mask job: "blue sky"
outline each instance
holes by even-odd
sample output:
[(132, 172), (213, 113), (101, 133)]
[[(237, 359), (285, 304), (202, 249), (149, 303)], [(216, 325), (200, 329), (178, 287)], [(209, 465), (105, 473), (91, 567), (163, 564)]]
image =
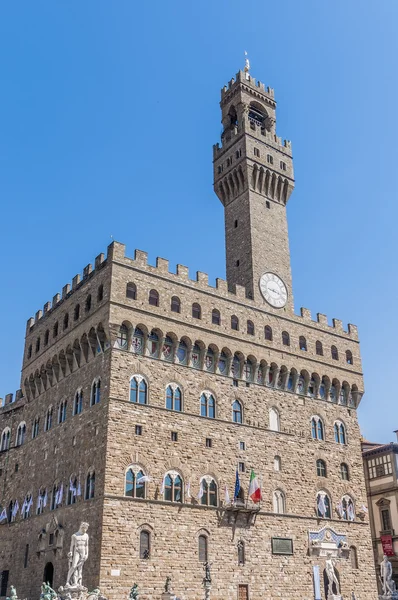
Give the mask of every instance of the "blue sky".
[(278, 134), (293, 141), (296, 188), (289, 202), (288, 211), (296, 312), (302, 306), (360, 326), (366, 392), (358, 414), (364, 436), (379, 441), (391, 441), (398, 424), (395, 386), (398, 284), (396, 274), (397, 248), (396, 222), (398, 214), (396, 181), (398, 80), (396, 74), (398, 4), (393, 0), (275, 1), (261, 0), (222, 0), (151, 2), (88, 0), (19, 0), (0, 4), (0, 181), (2, 260), (0, 265), (2, 332), (0, 350), (0, 396), (18, 389), (26, 321), (114, 239), (124, 242), (131, 256), (136, 248), (147, 250), (152, 263), (158, 255), (189, 266), (192, 278), (197, 270), (208, 272), (211, 280), (225, 276), (223, 209), (212, 190), (212, 144), (219, 141), (221, 128), (218, 102), (221, 87), (243, 66), (243, 50), (249, 52), (253, 76), (276, 89)]

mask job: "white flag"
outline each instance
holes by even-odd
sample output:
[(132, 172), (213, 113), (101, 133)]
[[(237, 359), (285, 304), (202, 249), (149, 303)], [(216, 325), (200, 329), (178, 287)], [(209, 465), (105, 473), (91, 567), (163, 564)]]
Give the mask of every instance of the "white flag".
[(47, 504), (47, 490), (46, 488), (45, 493), (43, 499), (43, 506), (44, 508)]
[(200, 486), (199, 491), (197, 497), (198, 501), (199, 500), (203, 497), (204, 494), (203, 479), (200, 482)]
[(226, 484), (225, 487), (225, 504), (228, 505), (231, 503), (229, 492)]
[(326, 507), (324, 499), (324, 496), (320, 494), (318, 500), (317, 506), (319, 513), (322, 517), (324, 517), (326, 513)]
[(16, 500), (12, 510), (12, 518), (14, 518), (15, 519), (17, 515), (19, 509), (19, 505), (18, 500)]
[(354, 507), (353, 507), (352, 503), (349, 503), (348, 508), (348, 516), (350, 521), (354, 521), (355, 517)]
[(62, 504), (63, 494), (63, 483), (61, 483), (61, 485), (59, 489), (57, 490), (55, 503), (58, 505)]
[(79, 479), (77, 487), (77, 496), (81, 496), (81, 490), (80, 479)]
[(23, 504), (21, 508), (21, 515), (23, 515), (25, 510), (27, 506), (27, 501), (25, 497)]
[(336, 508), (338, 513), (340, 517), (341, 519), (343, 515), (343, 508), (341, 502), (339, 502), (336, 504)]
[(165, 478), (163, 478), (160, 491), (160, 494), (164, 494), (165, 484)]
[(152, 481), (151, 480), (151, 477), (149, 476), (144, 475), (138, 478), (137, 478), (136, 482), (137, 484), (141, 484)]
[(31, 495), (28, 503), (27, 504), (27, 512), (29, 515), (32, 506), (33, 504), (33, 496)]
[(4, 508), (1, 513), (0, 516), (0, 522), (4, 521), (2, 520), (7, 520), (7, 513), (6, 508)]
[(186, 485), (186, 498), (191, 498), (190, 487), (190, 481), (188, 481), (188, 483)]
[(363, 506), (362, 504), (361, 509), (364, 513), (368, 513), (368, 509), (364, 504)]
[(69, 490), (71, 494), (71, 495), (75, 497), (77, 492), (76, 486), (75, 486), (73, 481), (70, 478), (69, 486)]

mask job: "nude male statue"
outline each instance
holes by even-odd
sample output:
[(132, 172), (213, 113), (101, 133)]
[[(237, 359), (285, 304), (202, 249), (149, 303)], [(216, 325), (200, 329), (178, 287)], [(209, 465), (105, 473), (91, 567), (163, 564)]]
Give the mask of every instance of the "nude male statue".
[(383, 596), (389, 597), (394, 593), (395, 589), (395, 584), (392, 578), (392, 567), (391, 563), (388, 559), (388, 555), (384, 555), (383, 560), (380, 565), (380, 570), (381, 578), (383, 589)]
[(70, 552), (68, 553), (69, 563), (69, 569), (67, 577), (66, 586), (71, 586), (82, 585), (82, 574), (83, 566), (88, 557), (88, 543), (89, 537), (87, 533), (88, 523), (82, 522), (78, 532), (72, 535), (71, 541)]
[(334, 563), (332, 559), (332, 554), (327, 552), (327, 559), (325, 564), (325, 568), (326, 574), (328, 578), (328, 596), (333, 596), (333, 583), (336, 587), (336, 592), (338, 596), (340, 593), (340, 589), (339, 584), (334, 568)]

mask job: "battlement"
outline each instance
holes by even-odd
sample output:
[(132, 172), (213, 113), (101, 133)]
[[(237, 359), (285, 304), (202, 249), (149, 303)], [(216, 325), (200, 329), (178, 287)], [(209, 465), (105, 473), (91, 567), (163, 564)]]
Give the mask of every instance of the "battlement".
[(236, 78), (232, 78), (221, 90), (221, 99), (223, 100), (224, 98), (233, 87), (235, 83), (242, 83), (249, 86), (254, 90), (263, 94), (274, 101), (274, 89), (267, 86), (267, 88), (263, 82), (257, 81), (256, 83), (256, 79), (250, 75), (251, 74), (240, 70), (236, 75)]
[(21, 389), (17, 389), (15, 393), (15, 398), (13, 393), (6, 394), (5, 398), (0, 398), (0, 409), (6, 407), (7, 407), (12, 404), (16, 404), (18, 402), (23, 398), (23, 393)]
[[(285, 154), (292, 156), (292, 144), (290, 140), (282, 140), (282, 138), (271, 132), (269, 132), (257, 125), (252, 123), (252, 128), (263, 138), (265, 143), (269, 144)], [(217, 143), (213, 145), (213, 159), (215, 160), (225, 152), (234, 142), (237, 136), (244, 132), (243, 128), (237, 125), (233, 129), (229, 131), (222, 137), (221, 144)]]

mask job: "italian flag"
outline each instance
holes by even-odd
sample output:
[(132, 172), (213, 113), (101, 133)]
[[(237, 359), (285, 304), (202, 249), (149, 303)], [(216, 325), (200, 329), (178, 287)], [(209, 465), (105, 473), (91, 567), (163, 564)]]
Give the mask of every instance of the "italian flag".
[(249, 489), (249, 493), (248, 491), (249, 496), (254, 503), (259, 503), (262, 499), (261, 490), (257, 476), (255, 474), (253, 468), (251, 471)]

